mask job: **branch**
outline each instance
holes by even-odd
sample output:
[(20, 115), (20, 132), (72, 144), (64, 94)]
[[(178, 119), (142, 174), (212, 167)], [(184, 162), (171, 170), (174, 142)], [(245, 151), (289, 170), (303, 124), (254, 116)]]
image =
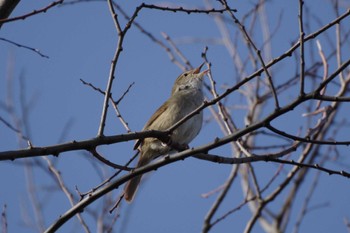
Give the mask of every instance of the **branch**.
[(299, 38), (300, 48), (300, 95), (304, 95), (305, 83), (304, 85), (305, 77), (305, 63), (304, 44), (304, 40), (305, 34), (303, 24), (303, 8), (304, 2), (303, 0), (299, 0), (299, 16), (298, 14), (299, 22), (299, 28), (300, 34)]
[(21, 138), (27, 141), (29, 141), (29, 138), (26, 136), (22, 134), (21, 130), (20, 130), (16, 128), (0, 116), (0, 122), (4, 122), (2, 123), (4, 124), (10, 129), (21, 136)]
[(322, 91), (327, 85), (329, 83), (334, 79), (343, 71), (350, 65), (350, 59), (348, 60), (338, 67), (338, 69), (326, 79), (323, 81), (315, 91), (315, 94), (318, 94), (322, 92)]
[[(48, 165), (48, 168), (54, 176), (55, 180), (62, 191), (66, 196), (71, 206), (74, 206), (74, 202), (73, 195), (68, 189), (64, 182), (62, 177), (60, 171), (56, 169), (52, 163), (48, 158), (44, 158)], [(77, 213), (77, 217), (85, 232), (90, 232), (89, 228), (81, 215), (81, 213)]]
[(136, 9), (125, 26), (123, 30), (122, 30), (118, 19), (118, 15), (116, 14), (112, 0), (108, 0), (108, 5), (115, 24), (117, 32), (118, 32), (118, 38), (117, 47), (111, 64), (108, 81), (106, 89), (105, 94), (104, 102), (102, 111), (101, 116), (100, 124), (98, 132), (98, 136), (103, 136), (104, 134), (105, 123), (108, 109), (108, 102), (111, 95), (111, 91), (114, 78), (115, 78), (114, 75), (117, 63), (120, 55), (123, 50), (123, 42), (126, 34), (130, 28), (136, 18), (138, 14), (141, 10), (142, 9), (142, 5), (136, 8)]
[(85, 150), (89, 151), (94, 148), (101, 145), (107, 145), (115, 143), (128, 141), (137, 139), (141, 139), (149, 137), (153, 137), (165, 142), (169, 141), (169, 137), (167, 132), (157, 131), (147, 131), (143, 132), (140, 132), (123, 134), (111, 136), (97, 137), (88, 140), (80, 141), (74, 141), (50, 146), (42, 147), (34, 147), (32, 146), (26, 149), (8, 151), (4, 151), (0, 152), (0, 161), (7, 160), (13, 160), (21, 158), (26, 158), (38, 156), (44, 156), (51, 155), (58, 156), (60, 153), (65, 152), (77, 150)]
[[(110, 183), (102, 188), (91, 193), (89, 196), (82, 200), (65, 213), (58, 218), (48, 229), (46, 229), (45, 233), (49, 233), (54, 232), (62, 226), (66, 222), (76, 214), (84, 210), (85, 206), (86, 207), (101, 197), (117, 188), (121, 185), (137, 175), (143, 174), (150, 171), (159, 169), (159, 168), (171, 163), (182, 160), (194, 155), (201, 156), (203, 155), (203, 152), (207, 151), (208, 145), (190, 149), (177, 153), (173, 155), (166, 156), (153, 163), (147, 165), (136, 169), (132, 172), (121, 177), (115, 181)], [(231, 158), (226, 158), (235, 163), (243, 163), (261, 161), (270, 161), (294, 165), (298, 167), (307, 167), (316, 169), (327, 172), (330, 174), (335, 174), (343, 176), (350, 178), (350, 174), (344, 171), (339, 172), (324, 168), (317, 165), (311, 165), (290, 161), (281, 160), (266, 156), (261, 156), (257, 157)]]
[(0, 40), (10, 43), (18, 47), (27, 49), (32, 51), (36, 53), (42, 57), (49, 59), (48, 58), (50, 57), (46, 55), (42, 53), (41, 53), (39, 49), (34, 48), (20, 44), (7, 39), (5, 38), (1, 38), (0, 36)]
[(130, 171), (131, 169), (127, 167), (120, 165), (114, 163), (105, 158), (99, 154), (96, 150), (97, 149), (93, 149), (89, 151), (91, 152), (91, 154), (97, 159), (103, 163), (115, 169), (125, 170), (126, 171)]
[[(119, 110), (118, 106), (119, 104), (130, 90), (131, 88), (135, 83), (133, 83), (135, 82), (131, 83), (127, 89), (117, 101), (114, 100), (112, 96), (110, 96), (110, 99), (115, 110), (117, 116), (124, 127), (129, 134), (131, 131), (128, 125), (128, 124), (122, 116)], [(84, 84), (92, 88), (94, 90), (104, 95), (105, 95), (105, 92), (99, 88), (95, 87), (92, 83), (89, 83), (85, 81), (82, 79), (79, 80)]]
[(317, 164), (306, 164), (297, 162), (293, 160), (287, 161), (288, 160), (274, 159), (273, 158), (269, 160), (269, 161), (286, 164), (298, 166), (299, 167), (310, 168), (322, 171), (327, 173), (330, 175), (337, 175), (342, 176), (348, 178), (350, 178), (350, 173), (343, 170), (339, 171), (334, 170), (323, 167), (316, 163)]
[(172, 155), (167, 156), (162, 158), (155, 162), (139, 168), (135, 169), (133, 172), (129, 173), (110, 183), (100, 189), (93, 192), (87, 197), (78, 203), (66, 212), (59, 217), (50, 227), (46, 229), (45, 233), (51, 233), (55, 232), (66, 222), (73, 217), (78, 213), (84, 210), (84, 208), (103, 196), (108, 193), (116, 189), (121, 185), (132, 178), (136, 176), (159, 168), (168, 164), (173, 163), (177, 161), (186, 159), (192, 155), (205, 151), (205, 147), (201, 147), (194, 149), (189, 149), (185, 151)]
[(183, 12), (188, 14), (195, 13), (203, 13), (207, 14), (212, 13), (223, 13), (227, 11), (236, 12), (238, 11), (235, 9), (213, 9), (215, 8), (209, 9), (196, 9), (198, 8), (192, 9), (186, 9), (182, 7), (179, 7), (175, 8), (159, 6), (151, 4), (147, 4), (143, 3), (142, 5), (141, 3), (141, 7), (146, 8), (160, 10), (164, 11), (168, 11), (176, 13), (177, 12)]
[[(135, 27), (140, 30), (140, 32), (144, 34), (146, 36), (153, 42), (157, 44), (162, 48), (165, 50), (169, 57), (170, 61), (174, 63), (176, 65), (182, 70), (184, 71), (186, 70), (184, 66), (176, 59), (174, 54), (171, 49), (167, 46), (160, 40), (156, 38), (153, 34), (148, 31), (145, 30), (135, 19), (133, 23)], [(117, 3), (113, 2), (117, 10), (123, 15), (126, 20), (130, 20), (130, 18), (122, 8)]]
[(19, 20), (23, 20), (31, 16), (41, 13), (46, 13), (46, 11), (55, 6), (59, 4), (62, 4), (64, 0), (60, 0), (53, 2), (47, 6), (42, 8), (38, 10), (33, 10), (33, 12), (20, 16), (15, 17), (6, 19), (7, 18), (0, 19), (0, 25), (6, 23)]
[(276, 91), (273, 83), (272, 78), (269, 71), (268, 72), (267, 66), (264, 61), (261, 55), (261, 51), (259, 50), (258, 49), (246, 30), (245, 28), (238, 19), (233, 13), (233, 12), (229, 10), (229, 7), (226, 0), (221, 0), (222, 3), (228, 11), (230, 15), (234, 21), (234, 23), (238, 24), (239, 27), (241, 31), (245, 38), (248, 42), (254, 49), (258, 57), (262, 67), (263, 71), (265, 72), (269, 82), (270, 88), (274, 98), (275, 102), (275, 108), (276, 110), (280, 108), (278, 99)]
[(220, 205), (223, 201), (230, 188), (232, 185), (234, 179), (237, 175), (239, 170), (239, 166), (232, 166), (231, 171), (227, 180), (225, 183), (222, 191), (217, 198), (210, 209), (205, 217), (204, 221), (203, 228), (202, 232), (205, 233), (209, 232), (209, 231), (214, 224), (212, 223), (211, 222), (212, 219), (214, 215), (217, 211)]
[(3, 208), (1, 214), (1, 228), (3, 233), (8, 232), (8, 224), (7, 211), (6, 213), (7, 209), (7, 205), (5, 204), (4, 203)]
[[(175, 124), (166, 131), (149, 131), (109, 136), (97, 137), (89, 140), (81, 141), (75, 141), (47, 147), (33, 147), (24, 150), (0, 152), (0, 160), (13, 160), (18, 158), (22, 158), (36, 156), (48, 155), (52, 154), (57, 156), (59, 153), (74, 150), (89, 150), (96, 147), (96, 146), (121, 142), (149, 137), (155, 137), (162, 141), (167, 142), (170, 133), (184, 122), (208, 106), (214, 104), (222, 99), (234, 90), (238, 89), (241, 85), (245, 83), (246, 79), (230, 88), (220, 96), (208, 102), (203, 103), (202, 105)], [(215, 139), (214, 143), (209, 143), (207, 147), (208, 150), (212, 149), (239, 139), (241, 137), (259, 128), (266, 127), (270, 129), (277, 130), (276, 132), (281, 132), (269, 125), (269, 122), (290, 111), (302, 103), (313, 98), (316, 93), (312, 92), (296, 99), (291, 103), (283, 107), (269, 115), (264, 119), (253, 124), (232, 134), (226, 136), (219, 139)], [(343, 142), (314, 141), (326, 144), (335, 144), (348, 145), (350, 142), (345, 141)], [(306, 142), (313, 142), (309, 140)]]
[[(0, 19), (4, 19), (9, 17), (12, 12), (20, 1), (21, 0), (1, 0), (0, 3)], [(2, 25), (2, 23), (1, 22), (0, 25), (0, 29)]]

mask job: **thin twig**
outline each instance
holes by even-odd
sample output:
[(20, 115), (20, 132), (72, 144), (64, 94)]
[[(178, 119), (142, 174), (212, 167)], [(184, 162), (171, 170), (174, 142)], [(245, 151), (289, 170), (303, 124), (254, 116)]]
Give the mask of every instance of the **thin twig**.
[[(97, 186), (91, 189), (90, 191), (83, 193), (80, 192), (76, 186), (76, 191), (79, 193), (81, 200), (87, 195), (89, 195), (94, 192), (108, 183), (122, 172), (125, 169), (118, 169), (114, 174), (106, 179)], [(128, 168), (132, 161), (134, 161), (137, 156), (138, 156), (139, 152), (137, 150), (137, 152), (128, 162), (124, 164), (123, 168)]]
[[(316, 41), (316, 42), (319, 53), (320, 56), (322, 61), (323, 67), (323, 77), (322, 81), (325, 81), (328, 76), (328, 65), (327, 60), (323, 52), (321, 44), (319, 40)], [(315, 109), (318, 110), (320, 108), (322, 101), (318, 101)], [(326, 87), (320, 91), (321, 96), (322, 94), (323, 96), (326, 91)]]
[(183, 12), (188, 14), (195, 13), (203, 13), (207, 14), (214, 13), (223, 13), (227, 11), (228, 10), (234, 12), (238, 11), (235, 9), (213, 9), (215, 8), (209, 9), (196, 9), (198, 8), (192, 9), (187, 9), (181, 6), (176, 8), (167, 7), (159, 6), (151, 4), (147, 4), (143, 3), (141, 6), (145, 8), (155, 9), (158, 10), (174, 12), (174, 13), (179, 12)]
[(97, 152), (96, 149), (92, 149), (91, 151), (90, 149), (91, 154), (97, 159), (103, 163), (115, 169), (118, 169), (126, 171), (130, 171), (131, 169), (127, 167), (120, 165), (114, 163), (106, 159)]
[[(135, 82), (131, 83), (127, 89), (117, 101), (114, 100), (112, 96), (110, 96), (110, 100), (115, 110), (117, 116), (124, 127), (129, 134), (131, 131), (130, 127), (129, 129), (129, 125), (126, 121), (121, 114), (121, 113), (118, 106), (119, 104), (124, 98), (131, 88), (135, 83), (133, 83)], [(82, 79), (79, 80), (84, 84), (92, 88), (94, 90), (104, 95), (105, 95), (105, 92), (101, 89), (96, 87), (91, 83), (89, 83), (85, 81)]]
[(263, 59), (261, 55), (261, 51), (259, 50), (258, 49), (253, 41), (245, 29), (245, 28), (240, 22), (230, 9), (226, 0), (220, 0), (221, 2), (225, 7), (228, 11), (230, 15), (236, 24), (238, 24), (239, 27), (243, 34), (245, 38), (254, 49), (259, 59), (263, 69), (266, 74), (267, 77), (270, 85), (271, 91), (273, 95), (275, 102), (275, 108), (276, 110), (280, 108), (280, 107), (276, 91), (273, 83), (272, 78), (269, 71), (268, 72), (268, 68)]
[(4, 203), (3, 208), (1, 214), (1, 228), (3, 233), (8, 233), (8, 228), (7, 213), (7, 205), (5, 204)]
[[(74, 197), (73, 199), (73, 194), (69, 191), (64, 182), (61, 174), (53, 165), (50, 159), (49, 159), (45, 157), (43, 159), (47, 162), (48, 166), (49, 169), (56, 179), (56, 181), (61, 189), (68, 199), (71, 206), (74, 206), (75, 204)], [(89, 233), (90, 232), (89, 228), (86, 223), (82, 217), (80, 213), (77, 213), (77, 217), (85, 232)]]
[(317, 172), (311, 184), (308, 192), (303, 203), (302, 208), (300, 212), (299, 216), (295, 224), (293, 232), (296, 233), (298, 233), (301, 225), (301, 223), (305, 216), (308, 210), (308, 208), (311, 198), (313, 194), (316, 189), (317, 185), (319, 181), (321, 172), (319, 172), (321, 171)]
[(118, 16), (115, 12), (114, 7), (112, 3), (112, 0), (107, 0), (108, 4), (116, 29), (118, 33), (118, 38), (117, 47), (114, 54), (111, 65), (107, 85), (105, 92), (105, 96), (102, 110), (100, 123), (97, 136), (100, 137), (104, 136), (104, 131), (106, 118), (109, 104), (108, 106), (109, 99), (111, 95), (111, 91), (114, 78), (115, 78), (114, 74), (115, 72), (116, 66), (119, 56), (122, 51), (122, 46), (125, 34), (122, 30), (120, 24), (118, 20)]
[(304, 85), (305, 77), (305, 67), (304, 40), (305, 34), (303, 24), (303, 8), (304, 2), (303, 0), (299, 0), (299, 16), (298, 14), (299, 22), (299, 30), (300, 38), (299, 36), (300, 50), (300, 94), (301, 96), (305, 94), (305, 83)]
[[(173, 51), (160, 40), (158, 39), (151, 33), (141, 26), (142, 25), (135, 20), (134, 20), (133, 24), (140, 32), (146, 36), (153, 42), (157, 44), (162, 48), (165, 50), (169, 57), (170, 61), (174, 63), (177, 66), (183, 71), (187, 70), (186, 69), (175, 57)], [(129, 21), (130, 20), (130, 16), (128, 16), (126, 12), (122, 9), (120, 5), (115, 2), (113, 2), (117, 10), (123, 15), (125, 19)]]
[(11, 18), (4, 19), (0, 19), (0, 24), (2, 24), (19, 20), (23, 20), (31, 16), (42, 13), (46, 13), (46, 11), (55, 6), (63, 3), (65, 1), (63, 0), (59, 0), (54, 2), (53, 2), (47, 6), (42, 8), (38, 10), (34, 10), (33, 12), (19, 16)]
[(169, 35), (164, 32), (162, 32), (162, 36), (167, 40), (170, 45), (174, 50), (177, 55), (179, 56), (183, 63), (184, 62), (191, 70), (193, 67), (190, 63), (190, 62), (180, 50), (173, 41), (170, 37)]
[(39, 49), (34, 48), (24, 45), (17, 43), (13, 41), (9, 40), (5, 38), (0, 37), (0, 40), (10, 43), (18, 47), (27, 49), (32, 51), (36, 53), (42, 57), (47, 58), (48, 60), (49, 56), (45, 55), (46, 54), (41, 53)]
[(22, 131), (17, 129), (12, 125), (0, 116), (0, 121), (4, 123), (3, 124), (7, 125), (5, 126), (7, 127), (19, 135), (20, 135), (21, 139), (28, 141), (29, 141), (29, 138), (24, 135), (23, 135)]

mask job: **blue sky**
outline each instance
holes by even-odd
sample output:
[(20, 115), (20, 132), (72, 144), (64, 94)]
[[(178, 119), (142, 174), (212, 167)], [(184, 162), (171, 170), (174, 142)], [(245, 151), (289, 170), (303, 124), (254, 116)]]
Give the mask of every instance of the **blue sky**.
[[(11, 99), (14, 106), (14, 115), (9, 114), (1, 107), (0, 116), (15, 125), (14, 119), (21, 118), (21, 94), (28, 109), (26, 134), (34, 146), (44, 146), (68, 141), (89, 139), (97, 135), (104, 97), (81, 83), (80, 78), (102, 89), (106, 87), (111, 62), (116, 47), (117, 35), (106, 1), (93, 2), (55, 7), (42, 14), (3, 25), (0, 32), (0, 37), (38, 49), (50, 59), (43, 58), (31, 51), (0, 41), (0, 100), (2, 104)], [(219, 165), (190, 158), (160, 169), (148, 175), (132, 206), (123, 205), (120, 213), (122, 218), (116, 222), (116, 232), (122, 228), (127, 232), (200, 232), (204, 217), (216, 196), (204, 199), (199, 196), (216, 188), (225, 181), (230, 171), (230, 165)], [(140, 131), (147, 120), (157, 108), (168, 98), (173, 82), (182, 71), (171, 62), (166, 52), (133, 26), (125, 38), (124, 49), (117, 64), (112, 94), (115, 99), (119, 98), (132, 82), (136, 82), (119, 106), (132, 131)], [(160, 40), (167, 44), (161, 33), (165, 32), (174, 40), (194, 67), (202, 62), (201, 55), (205, 46), (209, 46), (208, 57), (212, 64), (212, 73), (219, 87), (236, 84), (237, 75), (229, 54), (222, 44), (212, 43), (220, 38), (220, 32), (212, 17), (207, 15), (173, 13), (144, 9), (135, 20)], [(349, 206), (349, 181), (343, 177), (330, 176), (322, 173), (320, 183), (310, 206), (326, 205), (308, 214), (301, 228), (301, 232), (345, 232), (344, 217), (350, 217), (344, 206)], [(0, 162), (0, 206), (7, 205), (7, 212), (9, 232), (37, 232), (35, 228), (29, 228), (24, 225), (23, 218), (34, 219), (26, 178), (31, 171), (23, 168), (24, 160)], [(60, 171), (68, 187), (73, 191), (76, 185), (81, 191), (87, 191), (100, 183), (101, 177), (108, 177), (113, 171), (92, 158), (89, 154), (79, 151), (62, 153), (58, 158), (50, 157)], [(298, 39), (299, 33), (297, 17), (298, 9), (297, 0), (289, 4), (279, 1), (269, 1), (266, 8), (270, 30), (278, 29), (272, 40), (272, 58), (281, 55)], [(45, 168), (36, 167), (32, 171), (40, 202), (44, 203), (45, 226), (49, 225), (70, 207), (67, 198), (58, 191), (49, 196), (46, 190), (53, 187), (53, 180)], [(328, 0), (306, 1), (310, 23), (304, 30), (308, 33), (315, 31), (336, 17)], [(103, 146), (98, 149), (105, 157), (118, 164), (124, 164), (133, 154), (133, 141), (115, 145)], [(212, 232), (242, 232), (251, 215), (246, 207), (213, 228)], [(28, 145), (18, 141), (17, 135), (4, 124), (0, 124), (0, 151), (24, 148)], [(224, 135), (214, 120), (204, 125), (199, 136), (192, 142), (191, 146), (202, 145)], [(244, 195), (237, 180), (230, 191), (229, 196), (217, 217), (240, 203)], [(11, 15), (18, 16), (46, 6), (51, 1), (22, 1)], [(295, 62), (293, 57), (284, 61), (273, 72), (276, 81), (293, 76), (296, 67), (287, 64)], [(284, 120), (276, 123), (284, 129), (296, 134), (304, 109), (298, 109), (288, 118), (288, 125)], [(126, 133), (111, 107), (107, 117), (106, 135)], [(240, 20), (255, 3), (249, 1), (231, 1), (230, 6), (238, 9), (237, 16)], [(319, 39), (324, 46), (325, 54), (330, 53), (335, 30), (331, 30)], [(174, 4), (189, 7), (205, 7), (202, 1), (177, 1), (173, 2), (151, 2), (155, 4)], [(72, 219), (59, 232), (82, 232), (76, 219)], [(232, 109), (238, 127), (244, 127), (245, 109)], [(260, 163), (255, 167), (263, 177), (269, 169), (276, 169), (279, 165)], [(235, 92), (227, 101), (241, 106), (247, 103)], [(316, 172), (312, 171), (300, 192), (305, 194)], [(130, 14), (141, 1), (123, 4), (124, 9)], [(262, 45), (262, 30), (256, 25), (255, 38), (258, 45)], [(339, 146), (343, 163), (350, 162), (346, 156), (350, 149)], [(281, 104), (285, 105), (291, 100), (295, 93), (284, 93)], [(229, 145), (213, 152), (230, 157)], [(93, 233), (97, 227), (89, 214), (84, 214)], [(247, 57), (247, 49), (242, 41), (237, 49), (243, 57)], [(238, 33), (237, 26), (231, 23), (228, 27), (232, 37)], [(295, 208), (288, 232), (291, 231), (299, 210)], [(102, 208), (102, 201), (96, 201), (90, 209)], [(205, 120), (211, 120), (210, 110), (205, 110)], [(120, 189), (111, 193), (113, 201), (117, 198)], [(316, 43), (312, 41), (307, 48), (316, 49)], [(346, 2), (340, 9), (340, 13), (346, 12)], [(246, 73), (250, 74), (254, 68), (247, 66)], [(345, 60), (349, 51), (349, 45), (343, 55)], [(200, 42), (192, 43), (193, 38), (200, 38)], [(256, 226), (253, 232), (261, 232), (260, 227)], [(345, 168), (331, 164), (332, 169)], [(304, 195), (295, 200), (302, 203)], [(336, 65), (330, 61), (330, 70)], [(340, 136), (348, 136), (345, 132), (340, 132)], [(123, 26), (126, 21), (120, 16)], [(312, 20), (314, 16), (321, 16), (316, 20)]]

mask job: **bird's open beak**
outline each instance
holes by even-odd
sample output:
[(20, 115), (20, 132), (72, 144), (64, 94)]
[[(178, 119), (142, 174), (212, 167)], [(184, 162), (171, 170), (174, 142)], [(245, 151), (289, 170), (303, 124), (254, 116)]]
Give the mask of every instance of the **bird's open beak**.
[(193, 74), (199, 74), (200, 73), (202, 77), (204, 75), (210, 70), (208, 69), (201, 72), (201, 74), (200, 71), (201, 69), (205, 63), (204, 61), (200, 66), (194, 69)]
[(198, 74), (203, 66), (204, 65), (204, 61), (200, 66), (195, 69), (194, 69), (193, 73), (196, 74)]

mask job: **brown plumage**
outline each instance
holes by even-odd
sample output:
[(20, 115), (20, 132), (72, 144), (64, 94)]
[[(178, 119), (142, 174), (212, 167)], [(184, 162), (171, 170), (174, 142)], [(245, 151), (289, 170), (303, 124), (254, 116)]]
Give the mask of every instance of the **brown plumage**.
[[(173, 86), (170, 98), (160, 107), (157, 110), (148, 121), (142, 130), (166, 130), (172, 126), (184, 117), (197, 108), (203, 103), (204, 97), (202, 89), (203, 85), (203, 76), (209, 71), (207, 70), (200, 72), (200, 70), (204, 63), (202, 65), (195, 69), (182, 73), (176, 80)], [(135, 146), (140, 149), (140, 157), (136, 168), (146, 165), (159, 156), (169, 153), (171, 148), (155, 138), (147, 138), (136, 142)], [(202, 112), (189, 119), (172, 132), (171, 137), (171, 141), (180, 145), (186, 145), (192, 141), (198, 134), (202, 126), (203, 116)], [(126, 185), (124, 189), (124, 197), (126, 201), (131, 202), (133, 199), (142, 177), (142, 174), (131, 179)]]

